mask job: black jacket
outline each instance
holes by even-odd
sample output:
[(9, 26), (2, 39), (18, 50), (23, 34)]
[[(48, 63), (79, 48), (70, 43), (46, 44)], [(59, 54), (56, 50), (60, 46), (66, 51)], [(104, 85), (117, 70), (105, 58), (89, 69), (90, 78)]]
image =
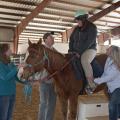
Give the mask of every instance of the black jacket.
[(81, 28), (78, 26), (75, 28), (70, 37), (69, 48), (69, 50), (67, 51), (72, 52), (76, 52), (80, 54), (80, 55), (85, 51), (88, 49), (95, 49), (96, 51), (96, 41), (97, 33), (97, 29), (95, 25), (89, 21), (86, 21), (85, 26), (84, 24), (83, 28)]

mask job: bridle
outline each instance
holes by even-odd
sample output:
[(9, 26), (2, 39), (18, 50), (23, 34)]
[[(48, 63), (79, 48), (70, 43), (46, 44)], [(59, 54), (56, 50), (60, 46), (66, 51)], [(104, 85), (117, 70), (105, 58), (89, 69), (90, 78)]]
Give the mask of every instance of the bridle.
[[(39, 65), (42, 64), (44, 65), (46, 60), (47, 62), (48, 60), (48, 67), (50, 64), (47, 52), (46, 53), (45, 49), (42, 50), (44, 51), (42, 59), (36, 63), (32, 65), (33, 64), (26, 64), (26, 67), (34, 68), (34, 67)], [(39, 54), (40, 50), (40, 48), (38, 51), (32, 48), (29, 50), (34, 52), (39, 56), (40, 56), (40, 52)]]

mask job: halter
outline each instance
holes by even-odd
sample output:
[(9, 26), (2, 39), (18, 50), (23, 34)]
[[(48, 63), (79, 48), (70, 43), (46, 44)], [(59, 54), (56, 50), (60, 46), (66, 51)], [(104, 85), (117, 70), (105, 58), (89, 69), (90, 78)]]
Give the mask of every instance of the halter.
[[(49, 61), (48, 62), (48, 66), (50, 66), (50, 64), (47, 52), (46, 53), (45, 49), (43, 49), (44, 51), (43, 58), (38, 62), (33, 65), (29, 64), (26, 64), (26, 67), (34, 68), (32, 67), (42, 64), (44, 64), (45, 60)], [(39, 55), (40, 49), (38, 51), (34, 49), (29, 49), (35, 52)]]

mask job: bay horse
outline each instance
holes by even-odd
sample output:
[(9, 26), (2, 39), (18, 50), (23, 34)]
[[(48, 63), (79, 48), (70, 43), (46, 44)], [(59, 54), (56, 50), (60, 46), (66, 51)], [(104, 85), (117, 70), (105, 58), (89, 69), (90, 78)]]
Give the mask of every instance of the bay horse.
[[(83, 85), (83, 81), (81, 80), (76, 80), (71, 64), (68, 63), (68, 61), (64, 55), (56, 51), (54, 51), (42, 45), (42, 40), (41, 40), (37, 43), (31, 43), (31, 41), (28, 41), (29, 46), (28, 48), (28, 52), (29, 54), (26, 60), (26, 62), (29, 66), (25, 68), (24, 69), (23, 76), (27, 78), (28, 77), (32, 74), (40, 71), (44, 68), (47, 69), (47, 70), (54, 79), (54, 83), (56, 87), (56, 91), (60, 101), (62, 107), (62, 112), (64, 120), (76, 120), (77, 109), (79, 92)], [(104, 57), (104, 55), (98, 57), (98, 61), (104, 66), (106, 59), (106, 54)], [(99, 86), (98, 86), (95, 92), (97, 92), (104, 89), (105, 87), (105, 85), (103, 84)], [(69, 113), (68, 110), (68, 106), (69, 108)], [(68, 116), (67, 118), (67, 114), (68, 112)], [(84, 93), (86, 94), (85, 91)]]

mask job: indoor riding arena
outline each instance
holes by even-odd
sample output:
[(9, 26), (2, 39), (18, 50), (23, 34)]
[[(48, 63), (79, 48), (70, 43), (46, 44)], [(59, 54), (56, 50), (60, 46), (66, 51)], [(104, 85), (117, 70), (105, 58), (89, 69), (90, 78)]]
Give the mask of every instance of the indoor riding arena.
[[(120, 58), (120, 53), (117, 54), (115, 60), (111, 56), (113, 50), (111, 46), (116, 47), (120, 52), (120, 0), (0, 0), (0, 85), (0, 120), (120, 120), (120, 103), (111, 104), (113, 93), (120, 88), (120, 77), (118, 77), (120, 72), (120, 63), (115, 61)], [(115, 84), (107, 80), (106, 73), (112, 71), (111, 76), (115, 73), (114, 68), (107, 70), (107, 59), (113, 59), (112, 63), (116, 69), (117, 73), (111, 80), (115, 81), (117, 78), (118, 82)], [(85, 68), (83, 64), (87, 58), (90, 63), (90, 69), (88, 66), (87, 71), (93, 76), (87, 77)], [(13, 103), (13, 109), (9, 109), (11, 103), (6, 100), (6, 98), (14, 95), (15, 99)], [(83, 59), (83, 54), (88, 50), (93, 50), (95, 54), (89, 52)], [(115, 112), (112, 111), (110, 105), (117, 105)], [(11, 54), (3, 47), (5, 45), (9, 46), (8, 50), (11, 50)], [(16, 72), (11, 78), (10, 74), (14, 68)], [(5, 62), (5, 56), (10, 58), (9, 62)], [(14, 85), (14, 93), (9, 92), (10, 91)], [(9, 65), (14, 65), (14, 67), (10, 69)], [(114, 116), (118, 119), (110, 119)], [(9, 68), (6, 68), (4, 70), (4, 66), (8, 66)], [(7, 73), (2, 74), (3, 70)], [(89, 82), (92, 78), (92, 83)], [(105, 80), (102, 82), (98, 80)], [(3, 50), (6, 50), (4, 54)], [(119, 100), (119, 97), (115, 98)], [(119, 95), (120, 93), (115, 94)], [(119, 64), (117, 68), (117, 64)]]

